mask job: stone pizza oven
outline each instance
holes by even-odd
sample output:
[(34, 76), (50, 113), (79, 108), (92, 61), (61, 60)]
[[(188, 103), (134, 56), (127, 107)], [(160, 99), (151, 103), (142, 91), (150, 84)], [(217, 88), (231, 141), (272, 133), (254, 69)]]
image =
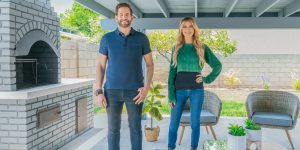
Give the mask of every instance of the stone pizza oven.
[(94, 81), (90, 79), (61, 79), (60, 45), (59, 18), (52, 8), (49, 0), (0, 0), (0, 149), (57, 149), (62, 146), (71, 141), (81, 134), (92, 128), (93, 120), (93, 113), (92, 86)]

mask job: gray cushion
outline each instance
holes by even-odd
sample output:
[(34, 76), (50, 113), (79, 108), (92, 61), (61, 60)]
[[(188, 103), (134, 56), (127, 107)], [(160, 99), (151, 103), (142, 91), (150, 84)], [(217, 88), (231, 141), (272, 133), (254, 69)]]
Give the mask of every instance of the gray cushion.
[(253, 121), (259, 124), (267, 125), (278, 126), (282, 126), (287, 127), (292, 126), (293, 122), (291, 115), (281, 113), (263, 112), (255, 112), (252, 117)]
[[(217, 121), (217, 116), (214, 115), (214, 114), (207, 110), (202, 110), (201, 113), (200, 122), (203, 123), (213, 123)], [(190, 112), (188, 111), (184, 111), (182, 114), (182, 116), (180, 122), (189, 123), (190, 123)]]

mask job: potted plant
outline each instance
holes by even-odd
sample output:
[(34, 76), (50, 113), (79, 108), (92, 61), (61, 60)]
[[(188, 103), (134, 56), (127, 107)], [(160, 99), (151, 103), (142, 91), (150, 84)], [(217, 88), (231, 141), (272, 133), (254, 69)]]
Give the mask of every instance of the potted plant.
[(227, 143), (228, 149), (229, 150), (246, 150), (246, 138), (245, 134), (246, 136), (245, 129), (243, 127), (236, 124), (230, 124), (228, 128), (229, 129), (229, 133), (227, 137), (228, 139)]
[(245, 122), (246, 128), (245, 126), (246, 130), (247, 140), (254, 141), (261, 141), (262, 132), (261, 131), (261, 127), (254, 122), (253, 120), (249, 119), (248, 118)]
[(160, 89), (162, 89), (162, 87), (160, 84), (154, 85), (152, 82), (151, 87), (146, 98), (145, 98), (143, 111), (142, 114), (143, 116), (146, 112), (147, 113), (149, 114), (151, 118), (151, 122), (150, 127), (147, 127), (145, 124), (144, 133), (145, 131), (146, 140), (150, 142), (155, 141), (157, 141), (159, 134), (160, 130), (159, 126), (155, 127), (153, 127), (153, 118), (154, 118), (158, 121), (162, 120), (162, 116), (160, 112), (161, 107), (162, 109), (161, 99), (165, 97), (165, 96), (160, 94)]

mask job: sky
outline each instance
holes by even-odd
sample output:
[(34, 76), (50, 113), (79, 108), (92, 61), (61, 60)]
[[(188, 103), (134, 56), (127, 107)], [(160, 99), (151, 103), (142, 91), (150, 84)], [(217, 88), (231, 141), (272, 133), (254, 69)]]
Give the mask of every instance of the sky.
[(74, 0), (50, 0), (51, 2), (51, 6), (54, 7), (54, 11), (58, 13), (59, 14), (65, 12), (65, 10), (69, 9), (71, 8), (73, 3), (74, 3)]

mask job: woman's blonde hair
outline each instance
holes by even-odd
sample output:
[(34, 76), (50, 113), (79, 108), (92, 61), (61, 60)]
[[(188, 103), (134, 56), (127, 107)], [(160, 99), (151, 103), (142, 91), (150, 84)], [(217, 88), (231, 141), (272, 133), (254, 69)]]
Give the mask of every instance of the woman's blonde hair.
[(173, 56), (173, 66), (177, 66), (177, 58), (179, 51), (183, 46), (185, 43), (185, 39), (182, 31), (183, 23), (186, 22), (190, 22), (194, 28), (193, 41), (192, 45), (193, 44), (196, 50), (197, 54), (199, 58), (199, 64), (202, 68), (203, 67), (205, 63), (204, 54), (204, 46), (199, 37), (200, 37), (200, 32), (196, 22), (193, 18), (189, 17), (186, 17), (182, 19), (179, 25), (179, 30), (176, 39), (176, 43), (174, 52), (172, 58)]

